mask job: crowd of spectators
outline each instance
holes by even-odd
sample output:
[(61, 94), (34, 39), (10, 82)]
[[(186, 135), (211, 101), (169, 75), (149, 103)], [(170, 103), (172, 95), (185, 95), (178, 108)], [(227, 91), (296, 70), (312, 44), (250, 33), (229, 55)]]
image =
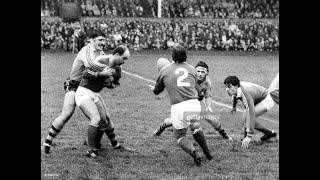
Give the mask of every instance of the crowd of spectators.
[(219, 50), (236, 51), (279, 51), (279, 25), (273, 21), (268, 21), (252, 20), (252, 21), (225, 19), (226, 20), (192, 20), (188, 21), (176, 20), (171, 20), (162, 22), (146, 20), (132, 19), (105, 19), (103, 20), (91, 20), (67, 23), (60, 20), (51, 21), (47, 20), (41, 20), (41, 49), (64, 49), (67, 51), (78, 51), (89, 42), (89, 35), (93, 29), (99, 28), (105, 31), (107, 36), (106, 50), (114, 49), (118, 44), (123, 44), (134, 50), (159, 49), (167, 49), (178, 43), (189, 50), (200, 50), (215, 51)]
[[(279, 18), (279, 0), (162, 0), (162, 12), (160, 16), (170, 18), (236, 18)], [(82, 16), (91, 16), (114, 17), (157, 17), (158, 5), (158, 0), (41, 0), (41, 16), (58, 16), (59, 4), (62, 2), (76, 2), (81, 6), (82, 12)]]

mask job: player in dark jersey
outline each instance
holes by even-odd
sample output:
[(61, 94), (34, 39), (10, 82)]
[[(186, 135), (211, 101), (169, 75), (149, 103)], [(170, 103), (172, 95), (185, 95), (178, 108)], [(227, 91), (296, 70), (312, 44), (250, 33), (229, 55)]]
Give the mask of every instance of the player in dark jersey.
[[(212, 87), (210, 78), (208, 77), (209, 69), (208, 65), (204, 62), (200, 60), (195, 67), (197, 72), (197, 83), (199, 86), (199, 98), (197, 98), (201, 101), (201, 105), (205, 106), (206, 110), (207, 109), (206, 113), (212, 113), (211, 105), (212, 99), (211, 100), (212, 92), (211, 94)], [(218, 119), (212, 118), (206, 118), (205, 120), (216, 130), (218, 131), (221, 136), (225, 139), (232, 140), (232, 139), (225, 131)], [(166, 118), (163, 122), (161, 126), (153, 133), (153, 136), (160, 136), (163, 131), (168, 127), (172, 126), (171, 120), (170, 118)]]
[(104, 55), (103, 48), (106, 42), (105, 38), (105, 34), (100, 30), (95, 30), (91, 35), (92, 42), (87, 45), (81, 49), (74, 60), (70, 74), (66, 81), (64, 83), (64, 88), (66, 92), (65, 94), (62, 112), (52, 123), (51, 127), (43, 145), (42, 150), (45, 154), (50, 154), (51, 145), (53, 140), (61, 131), (64, 126), (69, 120), (73, 114), (76, 106), (75, 100), (74, 96), (84, 72), (85, 68), (88, 67), (92, 68), (98, 76), (103, 77), (112, 76), (112, 69), (107, 67), (107, 65), (102, 65), (99, 63), (93, 61), (97, 56)]
[(224, 81), (225, 87), (226, 85), (226, 90), (229, 96), (233, 96), (233, 106), (234, 110), (239, 99), (242, 101), (245, 109), (242, 118), (245, 122), (245, 126), (244, 139), (242, 139), (242, 148), (248, 148), (251, 138), (253, 134), (253, 128), (265, 134), (259, 139), (263, 142), (277, 136), (275, 132), (266, 128), (260, 123), (255, 119), (270, 110), (273, 107), (274, 103), (267, 89), (261, 86), (254, 83), (249, 82), (241, 81), (235, 76), (228, 76)]
[[(107, 128), (107, 125), (112, 123), (110, 120), (110, 116), (108, 112), (105, 104), (99, 92), (103, 89), (103, 87), (107, 86), (106, 81), (106, 77), (97, 77), (95, 73), (90, 69), (92, 68), (87, 68), (84, 73), (83, 77), (77, 90), (75, 94), (75, 100), (77, 105), (82, 111), (90, 120), (87, 133), (88, 133), (87, 142), (89, 149), (87, 152), (87, 156), (91, 157), (95, 157), (99, 156), (99, 145), (104, 132), (110, 131), (110, 128)], [(121, 45), (114, 50), (113, 54), (105, 56), (105, 63), (110, 67), (116, 67), (121, 65), (126, 60), (130, 57), (130, 53), (128, 48)], [(112, 145), (115, 147), (119, 146), (111, 141)], [(106, 124), (106, 127), (101, 125)]]
[(192, 156), (196, 165), (200, 167), (202, 159), (200, 155), (196, 150), (192, 143), (186, 136), (187, 131), (190, 126), (193, 137), (200, 146), (208, 159), (210, 160), (214, 159), (209, 148), (208, 148), (206, 140), (202, 129), (199, 122), (194, 117), (201, 115), (201, 108), (200, 101), (198, 101), (197, 81), (196, 76), (196, 71), (194, 67), (186, 63), (187, 56), (186, 51), (181, 45), (177, 45), (173, 47), (172, 57), (173, 63), (162, 68), (159, 73), (155, 86), (150, 88), (152, 89), (154, 94), (158, 95), (165, 89), (167, 90), (169, 95), (171, 106), (171, 117), (173, 128), (174, 136), (178, 144), (184, 151)]

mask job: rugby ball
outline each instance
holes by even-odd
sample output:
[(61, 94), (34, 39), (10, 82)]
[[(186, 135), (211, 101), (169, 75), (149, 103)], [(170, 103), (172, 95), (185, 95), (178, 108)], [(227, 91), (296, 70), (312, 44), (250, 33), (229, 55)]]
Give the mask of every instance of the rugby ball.
[(170, 64), (171, 64), (169, 60), (165, 58), (159, 58), (157, 62), (157, 68), (159, 72), (163, 67), (164, 67)]

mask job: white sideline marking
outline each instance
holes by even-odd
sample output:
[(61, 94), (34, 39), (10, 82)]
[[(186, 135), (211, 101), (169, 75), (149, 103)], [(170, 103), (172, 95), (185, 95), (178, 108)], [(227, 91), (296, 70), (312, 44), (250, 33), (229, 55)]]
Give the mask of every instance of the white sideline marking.
[[(144, 80), (155, 84), (156, 82), (152, 80), (145, 78), (135, 74), (133, 74), (129, 72), (123, 70), (121, 71), (127, 74), (138, 78)], [(230, 109), (232, 108), (232, 107), (226, 104), (212, 100), (212, 103), (222, 106), (226, 107)], [(266, 118), (262, 117), (258, 117), (261, 119), (277, 124), (279, 124), (279, 122)], [(243, 112), (243, 110), (241, 110), (237, 109), (237, 111)]]

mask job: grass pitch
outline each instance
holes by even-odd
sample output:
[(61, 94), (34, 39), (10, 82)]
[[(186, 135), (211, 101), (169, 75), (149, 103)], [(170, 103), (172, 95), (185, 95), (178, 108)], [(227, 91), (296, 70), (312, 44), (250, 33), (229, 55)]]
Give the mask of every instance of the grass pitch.
[[(122, 152), (113, 150), (107, 137), (103, 136), (102, 145), (104, 149), (102, 153), (103, 159), (96, 160), (85, 157), (86, 147), (82, 145), (86, 135), (86, 131), (89, 121), (78, 108), (60, 133), (53, 141), (54, 145), (50, 155), (41, 154), (41, 179), (160, 179), (181, 179), (185, 180), (192, 179), (279, 179), (279, 141), (275, 140), (262, 144), (257, 141), (262, 134), (256, 131), (249, 149), (241, 149), (240, 139), (242, 135), (241, 111), (233, 115), (229, 114), (230, 109), (213, 103), (212, 108), (227, 131), (235, 139), (231, 141), (224, 141), (219, 135), (207, 122), (201, 122), (202, 126), (207, 137), (209, 148), (213, 150), (215, 156), (213, 161), (208, 161), (204, 158), (202, 167), (195, 167), (192, 158), (178, 147), (169, 128), (159, 138), (150, 137), (154, 130), (161, 124), (163, 119), (170, 116), (170, 105), (167, 92), (163, 92), (159, 96), (155, 96), (149, 89), (148, 84), (155, 85), (151, 82), (123, 73), (120, 86), (114, 90), (103, 89), (101, 94), (106, 103), (115, 126), (116, 137), (120, 143), (136, 150), (136, 153)], [(189, 51), (187, 62), (194, 66), (199, 60), (206, 61), (210, 69), (210, 75), (213, 85), (213, 100), (231, 105), (230, 99), (224, 89), (223, 80), (230, 75), (236, 75), (242, 80), (254, 82), (267, 88), (279, 69), (279, 53), (273, 52), (221, 52)], [(41, 51), (41, 146), (47, 134), (52, 122), (61, 112), (64, 97), (63, 82), (68, 77), (75, 54), (59, 51)], [(155, 81), (157, 76), (156, 63), (158, 58), (163, 57), (170, 59), (171, 51), (132, 51), (130, 59), (123, 66), (124, 71)], [(275, 104), (272, 110), (263, 116), (273, 121), (258, 120), (279, 133), (279, 124), (274, 122), (279, 122), (279, 106)], [(189, 131), (188, 137), (201, 152), (200, 147), (195, 143)], [(243, 108), (239, 102), (238, 109)]]

